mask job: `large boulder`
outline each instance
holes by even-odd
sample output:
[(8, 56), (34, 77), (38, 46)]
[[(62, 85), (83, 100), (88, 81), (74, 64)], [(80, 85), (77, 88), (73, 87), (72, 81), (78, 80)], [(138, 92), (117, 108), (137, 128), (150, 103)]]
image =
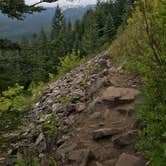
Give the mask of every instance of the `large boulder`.
[(134, 100), (135, 100), (135, 98), (139, 95), (139, 91), (135, 89), (130, 88), (126, 88), (112, 87), (107, 87), (109, 88), (105, 89), (101, 97), (101, 101), (102, 100), (113, 102), (123, 103), (130, 102)]
[(121, 154), (115, 165), (116, 166), (145, 166), (144, 160), (142, 158), (134, 156), (135, 155), (132, 155), (124, 153), (122, 154)]

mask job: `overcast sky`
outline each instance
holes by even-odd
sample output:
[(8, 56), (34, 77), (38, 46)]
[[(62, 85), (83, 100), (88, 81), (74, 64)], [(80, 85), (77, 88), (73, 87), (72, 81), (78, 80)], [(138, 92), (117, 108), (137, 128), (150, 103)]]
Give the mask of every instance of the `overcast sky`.
[[(42, 3), (43, 6), (48, 7), (57, 6), (58, 3), (60, 7), (61, 6), (74, 6), (77, 5), (75, 6), (80, 5), (85, 5), (83, 6), (90, 4), (95, 4), (97, 0), (73, 0), (73, 2), (70, 1), (72, 0), (58, 0), (58, 2), (52, 3), (51, 4), (47, 3)], [(25, 0), (26, 3), (31, 4), (36, 3), (34, 2), (38, 2), (41, 0)]]

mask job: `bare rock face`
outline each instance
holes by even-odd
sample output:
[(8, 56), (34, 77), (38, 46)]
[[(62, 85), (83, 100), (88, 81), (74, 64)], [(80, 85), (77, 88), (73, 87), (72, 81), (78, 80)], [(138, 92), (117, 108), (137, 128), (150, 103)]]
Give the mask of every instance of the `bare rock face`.
[(124, 153), (122, 154), (121, 154), (118, 160), (115, 165), (116, 166), (145, 166), (144, 160), (140, 158), (129, 154)]

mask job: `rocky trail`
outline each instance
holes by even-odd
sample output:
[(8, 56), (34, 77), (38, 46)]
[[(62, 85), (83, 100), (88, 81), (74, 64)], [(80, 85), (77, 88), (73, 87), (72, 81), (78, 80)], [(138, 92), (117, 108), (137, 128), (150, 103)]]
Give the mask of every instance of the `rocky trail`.
[[(139, 82), (138, 78), (128, 76), (124, 69), (121, 67), (116, 68), (112, 66), (110, 57), (108, 53), (101, 53), (100, 55), (94, 58), (67, 74), (62, 78), (55, 82), (47, 86), (41, 97), (39, 102), (37, 103), (29, 116), (30, 120), (27, 120), (25, 129), (15, 136), (15, 142), (12, 142), (12, 146), (8, 150), (8, 155), (15, 155), (18, 157), (23, 157), (23, 153), (29, 156), (32, 154), (40, 158), (42, 166), (54, 166), (54, 159), (56, 160), (58, 166), (144, 166), (145, 162), (135, 147), (135, 143), (138, 138), (138, 130), (135, 109), (140, 101)], [(8, 165), (12, 165), (9, 161), (5, 161)], [(25, 153), (25, 149), (28, 149), (28, 153)]]

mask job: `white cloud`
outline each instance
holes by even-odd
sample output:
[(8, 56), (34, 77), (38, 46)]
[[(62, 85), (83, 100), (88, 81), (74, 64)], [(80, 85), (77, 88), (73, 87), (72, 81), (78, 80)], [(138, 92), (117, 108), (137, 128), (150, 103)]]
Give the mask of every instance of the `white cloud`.
[[(42, 3), (42, 6), (47, 7), (52, 7), (57, 6), (57, 4), (62, 7), (65, 7), (70, 6), (68, 7), (75, 6), (81, 6), (79, 5), (84, 6), (92, 4), (95, 4), (97, 0), (72, 0), (74, 1), (70, 0), (58, 0), (58, 2), (50, 3)], [(24, 1), (28, 4), (33, 4), (40, 1), (41, 0), (26, 0)]]

